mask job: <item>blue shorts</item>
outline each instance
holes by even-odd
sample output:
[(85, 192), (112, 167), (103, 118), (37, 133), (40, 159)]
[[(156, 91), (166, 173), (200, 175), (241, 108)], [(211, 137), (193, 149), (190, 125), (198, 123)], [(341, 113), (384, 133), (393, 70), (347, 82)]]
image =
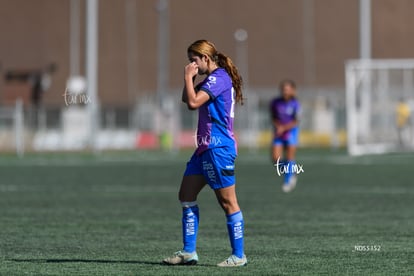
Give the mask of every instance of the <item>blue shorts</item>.
[(299, 127), (294, 127), (288, 131), (287, 136), (285, 139), (280, 137), (274, 138), (273, 143), (274, 146), (278, 145), (289, 146), (297, 146), (299, 141)]
[(217, 148), (209, 149), (198, 155), (194, 153), (188, 163), (185, 171), (183, 176), (198, 175), (203, 175), (210, 187), (214, 190), (231, 186), (235, 184), (235, 176), (234, 171), (236, 154), (234, 150), (229, 147), (219, 147)]

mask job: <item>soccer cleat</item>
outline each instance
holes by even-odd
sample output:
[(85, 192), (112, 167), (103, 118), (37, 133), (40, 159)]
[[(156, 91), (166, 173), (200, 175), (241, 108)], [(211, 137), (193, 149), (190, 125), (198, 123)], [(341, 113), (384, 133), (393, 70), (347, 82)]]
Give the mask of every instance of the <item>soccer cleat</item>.
[(292, 176), (290, 179), (289, 183), (284, 183), (284, 185), (282, 187), (283, 192), (287, 193), (292, 191), (296, 186), (297, 181), (297, 177), (296, 176)]
[(218, 264), (217, 265), (217, 266), (222, 267), (236, 267), (243, 266), (247, 265), (247, 259), (245, 255), (244, 254), (242, 258), (240, 258), (234, 255), (232, 255), (224, 261)]
[(163, 261), (164, 264), (173, 265), (193, 265), (197, 264), (198, 260), (198, 256), (196, 252), (190, 253), (188, 253), (184, 251), (178, 251), (173, 254), (173, 256), (166, 258)]

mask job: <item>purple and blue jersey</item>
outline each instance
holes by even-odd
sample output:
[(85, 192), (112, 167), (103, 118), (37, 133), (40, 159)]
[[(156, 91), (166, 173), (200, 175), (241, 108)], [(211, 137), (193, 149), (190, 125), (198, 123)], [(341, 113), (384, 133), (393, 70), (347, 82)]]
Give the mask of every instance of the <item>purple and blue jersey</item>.
[(230, 76), (223, 68), (219, 68), (214, 71), (196, 87), (196, 92), (203, 90), (210, 95), (210, 99), (199, 108), (199, 116), (197, 134), (197, 148), (187, 165), (184, 175), (203, 175), (210, 186), (214, 190), (230, 186), (235, 183), (234, 168), (235, 161), (237, 154), (237, 147), (233, 132), (235, 94)]
[[(300, 108), (299, 102), (295, 97), (289, 100), (285, 100), (283, 97), (279, 97), (272, 100), (270, 107), (271, 114), (273, 119), (279, 121), (279, 123), (284, 125), (288, 124), (297, 119)], [(287, 131), (280, 137), (275, 137), (274, 144), (287, 144), (296, 145), (298, 142), (298, 128), (297, 126)]]
[(297, 119), (297, 114), (298, 116), (300, 106), (298, 100), (295, 98), (286, 101), (283, 97), (279, 97), (272, 100), (271, 105), (271, 110), (272, 118), (277, 120), (282, 124), (287, 124)]
[(196, 88), (197, 92), (201, 90), (209, 94), (210, 100), (204, 104), (199, 109), (199, 115), (197, 135), (197, 148), (196, 153), (200, 154), (208, 149), (220, 147), (229, 147), (236, 151), (236, 143), (233, 132), (235, 96), (231, 78), (224, 68), (218, 68), (202, 81)]

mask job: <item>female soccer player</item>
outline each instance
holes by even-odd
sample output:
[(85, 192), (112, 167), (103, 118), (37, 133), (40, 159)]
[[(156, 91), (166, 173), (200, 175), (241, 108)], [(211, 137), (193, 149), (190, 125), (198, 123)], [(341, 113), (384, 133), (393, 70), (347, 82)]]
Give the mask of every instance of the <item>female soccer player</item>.
[[(284, 173), (284, 183), (281, 189), (285, 192), (289, 192), (295, 188), (297, 179), (292, 170), (295, 165), (295, 156), (299, 133), (298, 122), (298, 114), (300, 106), (298, 101), (296, 98), (296, 85), (294, 81), (290, 80), (283, 80), (280, 84), (280, 88), (281, 96), (278, 97), (272, 100), (270, 107), (274, 130), (274, 136), (272, 148), (272, 157), (274, 162), (278, 169)], [(283, 149), (285, 149), (285, 160), (281, 160), (283, 153)]]
[[(172, 256), (162, 261), (167, 264), (174, 265), (185, 264), (192, 265), (197, 263), (196, 243), (199, 221), (199, 210), (196, 200), (199, 193), (207, 183), (214, 191), (218, 201), (226, 215), (228, 232), (233, 255), (217, 265), (223, 267), (233, 267), (246, 265), (247, 261), (244, 251), (244, 223), (242, 213), (237, 201), (235, 186), (234, 165), (237, 152), (236, 143), (233, 133), (234, 107), (236, 102), (242, 102), (242, 80), (236, 68), (230, 58), (216, 50), (214, 44), (205, 40), (197, 40), (187, 48), (187, 52), (190, 63), (184, 68), (184, 86), (182, 98), (190, 110), (198, 109), (199, 114), (197, 136), (197, 148), (186, 166), (179, 193), (179, 200), (182, 206), (182, 212), (183, 250), (177, 252)], [(197, 74), (208, 76), (195, 87), (194, 82)]]

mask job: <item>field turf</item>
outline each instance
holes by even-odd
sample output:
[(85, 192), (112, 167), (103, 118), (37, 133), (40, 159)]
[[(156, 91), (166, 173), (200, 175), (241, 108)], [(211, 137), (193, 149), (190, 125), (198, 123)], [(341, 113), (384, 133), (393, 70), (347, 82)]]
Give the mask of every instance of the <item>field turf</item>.
[(235, 269), (218, 268), (214, 265), (230, 255), (224, 216), (215, 199), (212, 191), (207, 187), (202, 191), (199, 201), (201, 219), (198, 244), (199, 266), (173, 267), (160, 265), (162, 259), (181, 248), (181, 214), (177, 193), (185, 163), (191, 152), (173, 154), (157, 152), (104, 153), (99, 155), (85, 154), (31, 154), (22, 159), (11, 156), (0, 156), (0, 275), (279, 275), (414, 275), (414, 156), (410, 154), (391, 154), (378, 156), (348, 157), (344, 151), (316, 150), (301, 150), (297, 161), (303, 166), (304, 173), (300, 174), (297, 188), (292, 194), (283, 194), (280, 189), (281, 179), (271, 165), (266, 152), (241, 151), (237, 163), (237, 185), (239, 201), (245, 217), (245, 242), (249, 265)]

